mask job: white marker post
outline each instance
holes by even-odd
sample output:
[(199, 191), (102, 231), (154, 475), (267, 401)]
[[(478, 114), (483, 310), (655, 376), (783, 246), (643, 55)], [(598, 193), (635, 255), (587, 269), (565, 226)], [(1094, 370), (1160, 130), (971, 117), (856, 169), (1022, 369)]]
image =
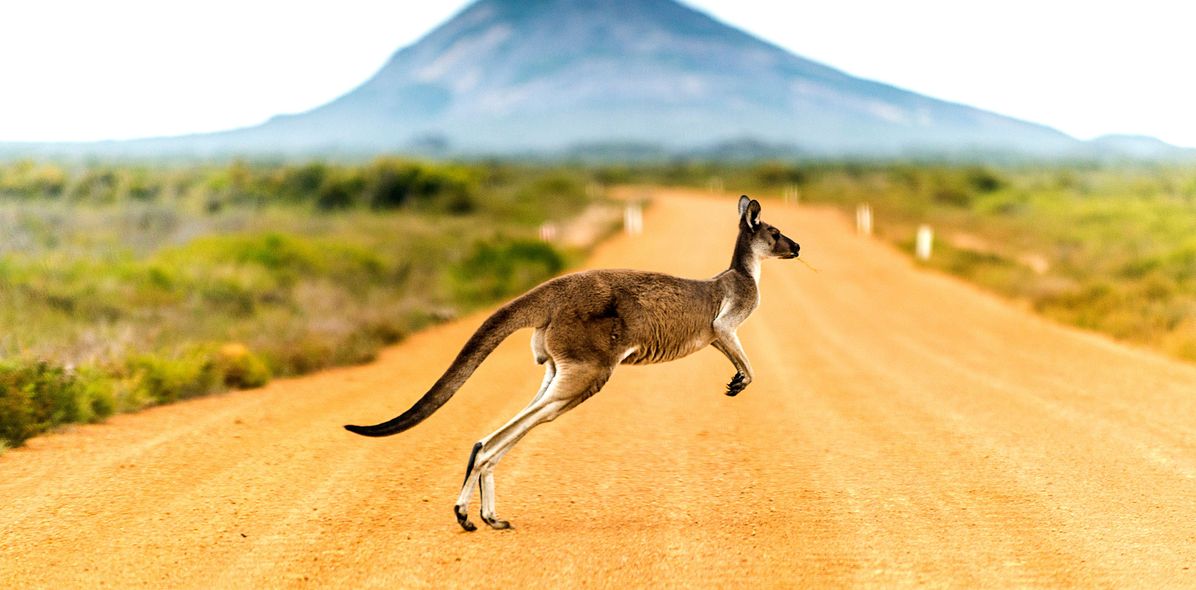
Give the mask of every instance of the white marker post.
[(783, 192), (783, 200), (785, 204), (792, 204), (796, 205), (800, 204), (800, 191), (796, 185), (791, 184), (786, 186)]
[(555, 223), (547, 222), (540, 226), (539, 231), (540, 239), (545, 242), (551, 242), (555, 240), (557, 236), (557, 227)]
[(624, 211), (624, 229), (626, 234), (631, 235), (637, 235), (642, 233), (643, 229), (642, 206), (638, 203), (628, 203)]
[(857, 206), (856, 216), (857, 226), (857, 233), (866, 236), (871, 236), (873, 232), (873, 214), (872, 209), (869, 204), (865, 203)]
[(925, 261), (930, 259), (932, 253), (933, 239), (933, 230), (927, 225), (923, 224), (917, 229), (915, 256), (920, 260)]

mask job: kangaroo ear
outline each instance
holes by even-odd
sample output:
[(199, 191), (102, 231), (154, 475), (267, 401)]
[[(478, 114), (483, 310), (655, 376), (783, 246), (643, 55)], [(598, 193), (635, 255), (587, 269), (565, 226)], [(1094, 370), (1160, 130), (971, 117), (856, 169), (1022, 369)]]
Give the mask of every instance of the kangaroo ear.
[(761, 205), (757, 200), (751, 199), (746, 208), (747, 213), (746, 216), (746, 220), (751, 228), (756, 228), (760, 222), (759, 217), (761, 210)]
[(748, 196), (743, 195), (739, 198), (738, 205), (738, 214), (741, 218), (747, 210), (748, 207), (751, 200)]

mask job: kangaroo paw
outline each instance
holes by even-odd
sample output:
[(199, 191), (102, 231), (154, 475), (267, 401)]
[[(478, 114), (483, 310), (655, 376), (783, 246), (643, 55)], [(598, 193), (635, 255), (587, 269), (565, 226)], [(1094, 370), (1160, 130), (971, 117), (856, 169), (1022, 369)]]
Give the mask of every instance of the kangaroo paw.
[(468, 518), (466, 510), (462, 507), (458, 506), (454, 506), (454, 510), (458, 523), (465, 531), (469, 532), (476, 531), (476, 526)]
[(493, 529), (498, 530), (510, 529), (514, 527), (507, 521), (482, 515), (482, 520)]
[(745, 389), (747, 385), (744, 381), (746, 377), (743, 373), (737, 372), (727, 386), (726, 395), (733, 397)]

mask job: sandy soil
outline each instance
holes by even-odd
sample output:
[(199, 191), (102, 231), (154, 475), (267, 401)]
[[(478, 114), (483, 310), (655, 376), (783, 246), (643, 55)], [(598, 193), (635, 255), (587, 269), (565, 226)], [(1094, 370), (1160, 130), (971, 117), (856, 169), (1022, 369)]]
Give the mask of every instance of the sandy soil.
[[(665, 365), (620, 368), (603, 392), (555, 422), (534, 430), (497, 469), (499, 513), (517, 529), (464, 533), (451, 513), (471, 445), (527, 404), (542, 376), (530, 359), (526, 330), (507, 340), (442, 411), (410, 432), (384, 439), (362, 439), (339, 426), (388, 418), (406, 408), (435, 380), (483, 316), (475, 316), (425, 332), (386, 352), (378, 363), (161, 408), (41, 438), (0, 456), (0, 587), (241, 588), (293, 587), (728, 587), (732, 586), (1193, 587), (1196, 579), (1196, 368), (1047, 323), (958, 281), (916, 270), (902, 255), (852, 233), (843, 217), (827, 210), (766, 204), (763, 217), (799, 240), (818, 273), (792, 261), (765, 262), (762, 306), (739, 332), (758, 376), (736, 399), (721, 394), (734, 369), (713, 349)], [(644, 236), (616, 238), (597, 251), (592, 266), (652, 269), (699, 277), (713, 275), (728, 264), (735, 228), (735, 199), (660, 192), (646, 215)]]

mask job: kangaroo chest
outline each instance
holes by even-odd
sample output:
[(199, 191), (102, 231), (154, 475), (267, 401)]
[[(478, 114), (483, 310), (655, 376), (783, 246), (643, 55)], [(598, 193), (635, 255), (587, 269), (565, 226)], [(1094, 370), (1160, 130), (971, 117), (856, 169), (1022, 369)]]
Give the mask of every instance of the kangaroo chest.
[(754, 290), (749, 294), (738, 294), (725, 297), (713, 322), (713, 328), (717, 331), (735, 331), (751, 314), (758, 306), (760, 301), (758, 290)]

